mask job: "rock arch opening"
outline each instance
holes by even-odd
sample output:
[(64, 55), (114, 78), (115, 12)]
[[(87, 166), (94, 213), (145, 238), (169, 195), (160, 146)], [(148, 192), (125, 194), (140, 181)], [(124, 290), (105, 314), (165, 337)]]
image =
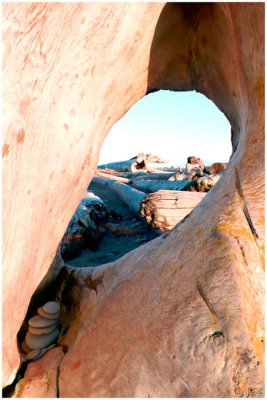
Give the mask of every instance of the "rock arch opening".
[[(205, 195), (219, 180), (228, 164), (232, 148), (230, 138), (230, 125), (225, 117), (210, 100), (197, 92), (174, 92), (165, 90), (149, 94), (135, 104), (113, 127), (107, 136), (101, 150), (98, 168), (86, 194), (71, 220), (62, 242), (62, 257), (71, 266), (95, 266), (114, 261), (130, 251), (174, 227), (198, 205)], [(135, 153), (137, 157), (130, 157)], [(189, 156), (193, 154), (201, 157)]]

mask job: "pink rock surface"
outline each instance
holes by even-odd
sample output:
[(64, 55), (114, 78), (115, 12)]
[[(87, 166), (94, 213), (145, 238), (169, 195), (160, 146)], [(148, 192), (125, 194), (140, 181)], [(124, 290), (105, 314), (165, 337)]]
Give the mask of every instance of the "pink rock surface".
[(16, 388), (16, 394), (20, 396), (23, 392), (23, 397), (28, 398), (56, 398), (58, 395), (57, 380), (58, 382), (58, 369), (61, 361), (64, 356), (64, 352), (60, 346), (49, 351), (41, 358), (28, 364), (28, 366), (24, 378), (19, 383)]
[[(107, 133), (135, 102), (151, 91), (160, 89), (181, 90), (196, 90), (206, 95), (227, 115), (232, 127), (233, 154), (225, 174), (185, 222), (168, 234), (145, 245), (112, 264), (104, 274), (96, 293), (85, 285), (80, 291), (74, 287), (70, 301), (85, 305), (70, 321), (70, 328), (62, 341), (70, 347), (60, 367), (59, 389), (61, 397), (166, 397), (263, 397), (264, 373), (264, 319), (263, 314), (264, 274), (264, 5), (259, 3), (166, 4), (160, 3), (5, 3), (3, 7), (3, 38), (4, 42), (3, 79), (4, 116), (3, 161), (3, 383), (8, 385), (13, 379), (19, 364), (16, 335), (25, 316), (31, 296), (48, 269), (68, 223), (95, 171), (101, 146)], [(30, 393), (37, 397), (48, 389), (40, 389), (40, 380), (31, 380), (24, 396)], [(85, 270), (81, 279), (88, 280), (89, 272)], [(44, 363), (47, 355), (35, 363)]]

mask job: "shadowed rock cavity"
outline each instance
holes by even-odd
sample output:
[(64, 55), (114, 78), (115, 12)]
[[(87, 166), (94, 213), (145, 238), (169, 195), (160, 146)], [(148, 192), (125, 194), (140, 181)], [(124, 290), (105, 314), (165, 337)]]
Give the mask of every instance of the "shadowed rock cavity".
[[(117, 261), (95, 269), (76, 270), (72, 275), (72, 283), (61, 299), (72, 306), (64, 336), (59, 340), (62, 347), (68, 350), (64, 358), (59, 348), (56, 378), (51, 381), (51, 390), (45, 390), (63, 397), (259, 397), (264, 395), (264, 320), (263, 316), (264, 198), (264, 71), (263, 67), (264, 5), (259, 3), (179, 3), (175, 4), (151, 3), (76, 3), (4, 4), (3, 25), (5, 47), (3, 77), (5, 102), (3, 162), (3, 226), (3, 383), (10, 384), (19, 365), (15, 334), (24, 319), (31, 295), (47, 271), (68, 223), (94, 173), (103, 140), (112, 126), (133, 104), (147, 93), (161, 89), (180, 90), (196, 90), (206, 95), (225, 113), (232, 126), (233, 153), (228, 168), (218, 183), (188, 217), (170, 232), (126, 255)], [(24, 397), (40, 397), (45, 394), (41, 378), (33, 368)], [(40, 364), (45, 370), (45, 359), (39, 359)]]

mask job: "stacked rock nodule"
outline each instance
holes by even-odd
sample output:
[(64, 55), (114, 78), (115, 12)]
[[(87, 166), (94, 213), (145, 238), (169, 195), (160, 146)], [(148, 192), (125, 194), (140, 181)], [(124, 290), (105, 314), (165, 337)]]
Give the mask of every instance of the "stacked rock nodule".
[(29, 325), (28, 331), (26, 335), (25, 340), (22, 344), (22, 349), (26, 355), (26, 360), (35, 360), (41, 357), (47, 351), (49, 346), (55, 342), (59, 336), (60, 332), (58, 326), (58, 320), (60, 316), (60, 308), (59, 304), (53, 301), (51, 301), (38, 308), (38, 314), (33, 317), (28, 321)]

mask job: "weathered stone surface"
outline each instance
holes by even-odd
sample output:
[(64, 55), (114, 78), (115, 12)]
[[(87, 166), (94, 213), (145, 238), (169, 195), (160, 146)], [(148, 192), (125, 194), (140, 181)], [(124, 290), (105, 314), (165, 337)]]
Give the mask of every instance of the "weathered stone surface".
[(41, 349), (36, 349), (34, 350), (30, 350), (32, 351), (28, 352), (25, 358), (27, 359), (25, 360), (32, 360), (39, 356), (41, 352)]
[(52, 319), (50, 320), (38, 315), (36, 315), (30, 319), (28, 323), (29, 323), (29, 325), (35, 328), (42, 328), (49, 327), (53, 325), (57, 322), (57, 319), (53, 320)]
[(59, 312), (57, 313), (48, 313), (44, 311), (43, 307), (39, 307), (38, 309), (38, 313), (41, 317), (51, 320), (49, 319), (56, 320), (59, 318), (60, 314)]
[(45, 313), (50, 314), (59, 314), (60, 310), (60, 305), (57, 303), (53, 301), (50, 301), (43, 305), (43, 309)]
[(82, 250), (86, 246), (93, 250), (98, 248), (103, 235), (101, 228), (108, 218), (108, 212), (102, 200), (97, 196), (90, 192), (86, 192), (78, 206), (68, 225), (67, 229), (62, 239), (61, 248), (62, 257), (67, 260), (72, 257), (77, 256)]
[[(16, 334), (25, 316), (31, 296), (48, 269), (68, 223), (94, 174), (101, 145), (111, 127), (133, 104), (147, 93), (160, 89), (179, 90), (196, 90), (206, 95), (226, 114), (231, 124), (233, 152), (228, 168), (218, 183), (206, 196), (198, 210), (172, 231), (132, 252), (103, 270), (95, 289), (77, 285), (63, 297), (70, 308), (76, 310), (69, 321), (70, 327), (62, 341), (69, 342), (68, 351), (60, 367), (59, 390), (61, 397), (161, 397), (206, 397), (263, 396), (264, 374), (264, 315), (263, 311), (264, 205), (264, 5), (260, 3), (152, 3), (5, 3), (3, 7), (3, 40), (4, 44), (3, 81), (4, 114), (3, 161), (3, 384), (11, 383), (19, 364), (16, 340)], [(24, 397), (49, 397), (51, 385), (45, 384), (49, 353), (31, 365), (40, 363), (34, 373), (42, 377), (28, 381)], [(92, 281), (88, 271), (79, 271), (77, 279), (82, 282), (82, 272), (87, 283)]]
[(26, 335), (26, 340), (25, 338), (26, 343), (29, 348), (34, 350), (37, 349), (42, 349), (48, 346), (52, 343), (58, 338), (59, 334), (59, 329), (56, 328), (51, 332), (47, 334), (41, 335), (36, 335), (29, 332)]
[(31, 333), (37, 335), (41, 335), (46, 334), (51, 332), (56, 328), (57, 324), (56, 322), (55, 324), (48, 327), (40, 328), (36, 328), (29, 326), (29, 330), (28, 328), (29, 333)]
[(58, 397), (58, 386), (57, 388), (59, 366), (64, 354), (61, 347), (58, 347), (47, 352), (43, 357), (36, 361), (29, 363), (24, 377), (16, 386), (15, 397), (30, 398), (54, 398)]

